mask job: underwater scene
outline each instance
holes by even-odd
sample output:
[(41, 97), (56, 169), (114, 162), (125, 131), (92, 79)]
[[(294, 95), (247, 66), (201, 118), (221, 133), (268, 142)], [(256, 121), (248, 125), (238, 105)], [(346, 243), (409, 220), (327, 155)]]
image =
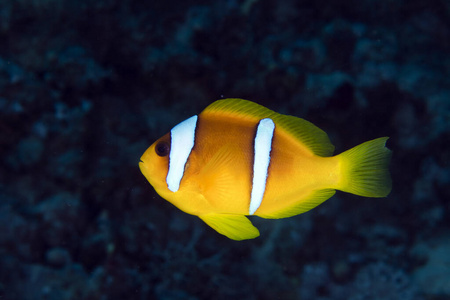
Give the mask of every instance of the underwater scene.
[(10, 300), (116, 300), (198, 300), (207, 299), (292, 300), (445, 300), (450, 298), (450, 0), (335, 0), (189, 0), (185, 1), (141, 0), (0, 0), (0, 299)]

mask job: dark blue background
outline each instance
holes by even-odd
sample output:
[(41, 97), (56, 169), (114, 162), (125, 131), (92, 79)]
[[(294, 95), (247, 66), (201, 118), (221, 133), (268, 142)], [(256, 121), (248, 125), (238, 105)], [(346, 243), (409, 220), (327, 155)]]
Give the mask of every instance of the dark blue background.
[[(450, 2), (446, 0), (326, 1), (322, 0), (170, 1), (123, 1), (1, 0), (0, 11), (0, 299), (329, 299), (448, 299), (450, 295), (449, 183), (450, 97)], [(231, 96), (255, 101), (276, 111), (305, 118), (327, 132), (339, 153), (372, 138), (391, 136), (393, 191), (387, 198), (371, 199), (340, 193), (309, 213), (282, 220), (251, 219), (261, 231), (260, 238), (236, 243), (216, 233), (197, 218), (181, 212), (156, 194), (138, 169), (139, 158), (149, 145), (179, 122), (199, 112), (214, 100)]]

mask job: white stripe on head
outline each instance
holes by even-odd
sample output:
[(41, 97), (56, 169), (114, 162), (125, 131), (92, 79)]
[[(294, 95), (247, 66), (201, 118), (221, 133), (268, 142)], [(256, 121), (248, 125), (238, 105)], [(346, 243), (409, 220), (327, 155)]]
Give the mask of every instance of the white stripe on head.
[(270, 155), (275, 125), (271, 119), (265, 118), (260, 121), (258, 125), (254, 142), (254, 151), (253, 174), (252, 188), (250, 201), (249, 214), (252, 216), (261, 204), (264, 195), (270, 161)]
[(194, 145), (195, 137), (195, 131), (198, 117), (195, 115), (173, 127), (171, 131), (171, 144), (169, 158), (169, 168), (166, 180), (169, 189), (173, 192), (178, 191), (184, 172), (185, 165)]

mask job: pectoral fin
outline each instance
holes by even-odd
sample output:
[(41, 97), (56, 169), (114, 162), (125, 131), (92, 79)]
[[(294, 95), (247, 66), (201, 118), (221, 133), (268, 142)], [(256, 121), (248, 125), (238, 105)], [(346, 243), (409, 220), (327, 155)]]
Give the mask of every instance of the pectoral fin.
[(199, 216), (204, 222), (214, 229), (219, 233), (226, 236), (231, 239), (235, 240), (239, 240), (252, 239), (258, 237), (260, 234), (258, 229), (252, 225), (251, 221), (247, 217), (243, 215), (214, 214), (206, 214)]
[(236, 163), (236, 159), (233, 155), (235, 149), (230, 145), (225, 145), (215, 153), (215, 154), (206, 164), (198, 175), (198, 180), (202, 193), (212, 204), (217, 203), (227, 203), (228, 199), (232, 196), (231, 192), (235, 184), (235, 178), (233, 178), (233, 172), (229, 169)]

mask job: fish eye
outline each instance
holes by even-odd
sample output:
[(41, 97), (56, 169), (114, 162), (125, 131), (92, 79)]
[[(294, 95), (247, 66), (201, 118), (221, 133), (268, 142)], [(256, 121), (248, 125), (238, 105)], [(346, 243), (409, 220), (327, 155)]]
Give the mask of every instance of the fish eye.
[(170, 147), (168, 143), (163, 141), (160, 141), (155, 147), (155, 151), (157, 155), (163, 157), (168, 155), (170, 151)]

